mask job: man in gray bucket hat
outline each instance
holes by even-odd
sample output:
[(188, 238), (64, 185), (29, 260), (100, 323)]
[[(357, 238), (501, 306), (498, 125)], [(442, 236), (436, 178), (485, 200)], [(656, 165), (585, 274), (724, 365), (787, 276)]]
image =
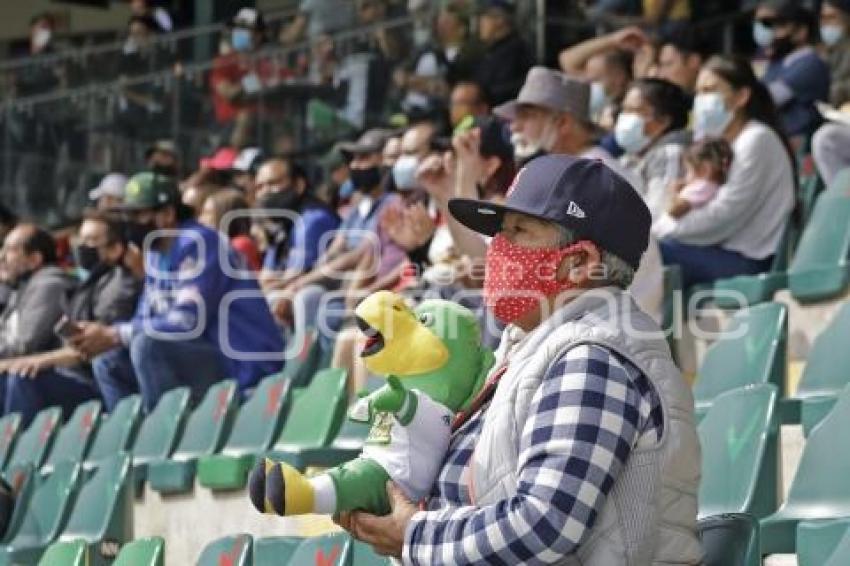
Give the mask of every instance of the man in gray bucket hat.
[(542, 66), (535, 66), (528, 72), (525, 82), (516, 99), (495, 108), (493, 113), (511, 122), (512, 140), (518, 160), (525, 161), (544, 153), (559, 153), (573, 156), (602, 160), (617, 170), (617, 164), (609, 153), (595, 144), (601, 130), (590, 119), (590, 84), (582, 80)]

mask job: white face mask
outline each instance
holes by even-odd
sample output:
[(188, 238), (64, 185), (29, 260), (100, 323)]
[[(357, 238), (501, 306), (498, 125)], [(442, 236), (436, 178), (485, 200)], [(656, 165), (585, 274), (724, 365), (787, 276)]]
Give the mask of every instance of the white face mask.
[(828, 24), (820, 26), (820, 34), (823, 41), (827, 46), (834, 46), (844, 37), (845, 31), (842, 25)]
[(712, 92), (699, 94), (695, 97), (693, 106), (694, 128), (694, 136), (697, 140), (709, 137), (721, 137), (732, 120), (734, 114), (728, 108), (725, 101), (720, 93)]
[(397, 189), (402, 190), (411, 190), (417, 188), (416, 177), (416, 172), (419, 166), (419, 161), (417, 157), (412, 155), (402, 155), (396, 162), (392, 169), (393, 179)]
[(37, 49), (42, 49), (47, 46), (51, 39), (52, 33), (50, 29), (44, 28), (38, 28), (34, 33), (32, 39), (32, 46)]
[(636, 154), (641, 152), (649, 144), (650, 139), (645, 133), (645, 119), (640, 115), (636, 113), (622, 112), (618, 118), (615, 127), (615, 138), (618, 144), (629, 154)]
[(756, 21), (753, 25), (753, 38), (755, 43), (762, 48), (767, 48), (772, 44), (775, 36), (775, 33), (773, 29), (760, 22)]

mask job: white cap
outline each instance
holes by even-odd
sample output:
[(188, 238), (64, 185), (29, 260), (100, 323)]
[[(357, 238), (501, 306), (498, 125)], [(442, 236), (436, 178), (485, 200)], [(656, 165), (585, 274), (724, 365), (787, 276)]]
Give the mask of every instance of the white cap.
[(257, 147), (250, 147), (242, 150), (237, 156), (233, 163), (233, 169), (242, 172), (247, 172), (251, 171), (252, 166), (261, 153), (261, 149)]
[(103, 177), (98, 186), (89, 192), (89, 198), (94, 201), (103, 196), (111, 196), (123, 199), (128, 178), (124, 175), (119, 173), (110, 173)]

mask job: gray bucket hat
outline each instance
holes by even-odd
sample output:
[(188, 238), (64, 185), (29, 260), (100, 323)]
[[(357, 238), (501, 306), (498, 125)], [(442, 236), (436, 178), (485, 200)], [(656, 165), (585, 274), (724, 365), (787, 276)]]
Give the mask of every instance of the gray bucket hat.
[(540, 107), (560, 112), (567, 112), (577, 119), (587, 124), (592, 124), (589, 111), (590, 97), (590, 83), (555, 70), (540, 66), (535, 66), (530, 69), (516, 99), (503, 104), (494, 109), (494, 114), (506, 120), (513, 120), (516, 116), (516, 110), (519, 105), (528, 105)]

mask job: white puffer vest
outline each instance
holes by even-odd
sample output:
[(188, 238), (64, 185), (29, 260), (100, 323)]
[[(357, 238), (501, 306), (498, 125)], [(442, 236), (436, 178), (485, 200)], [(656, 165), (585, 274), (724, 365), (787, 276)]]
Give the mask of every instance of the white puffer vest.
[(663, 432), (660, 442), (634, 448), (585, 541), (575, 553), (558, 564), (590, 566), (696, 565), (702, 562), (702, 550), (696, 534), (697, 496), (700, 474), (700, 446), (695, 427), (692, 392), (670, 357), (669, 349), (657, 324), (637, 307), (630, 295), (612, 287), (584, 293), (560, 309), (526, 336), (517, 327), (508, 327), (497, 352), (496, 368), (507, 361), (508, 365), (485, 415), (481, 435), (471, 459), (468, 481), (476, 506), (493, 504), (516, 494), (520, 437), (532, 398), (548, 368), (567, 350), (579, 344), (596, 344), (616, 352), (639, 368), (650, 380), (660, 397), (663, 414)]

